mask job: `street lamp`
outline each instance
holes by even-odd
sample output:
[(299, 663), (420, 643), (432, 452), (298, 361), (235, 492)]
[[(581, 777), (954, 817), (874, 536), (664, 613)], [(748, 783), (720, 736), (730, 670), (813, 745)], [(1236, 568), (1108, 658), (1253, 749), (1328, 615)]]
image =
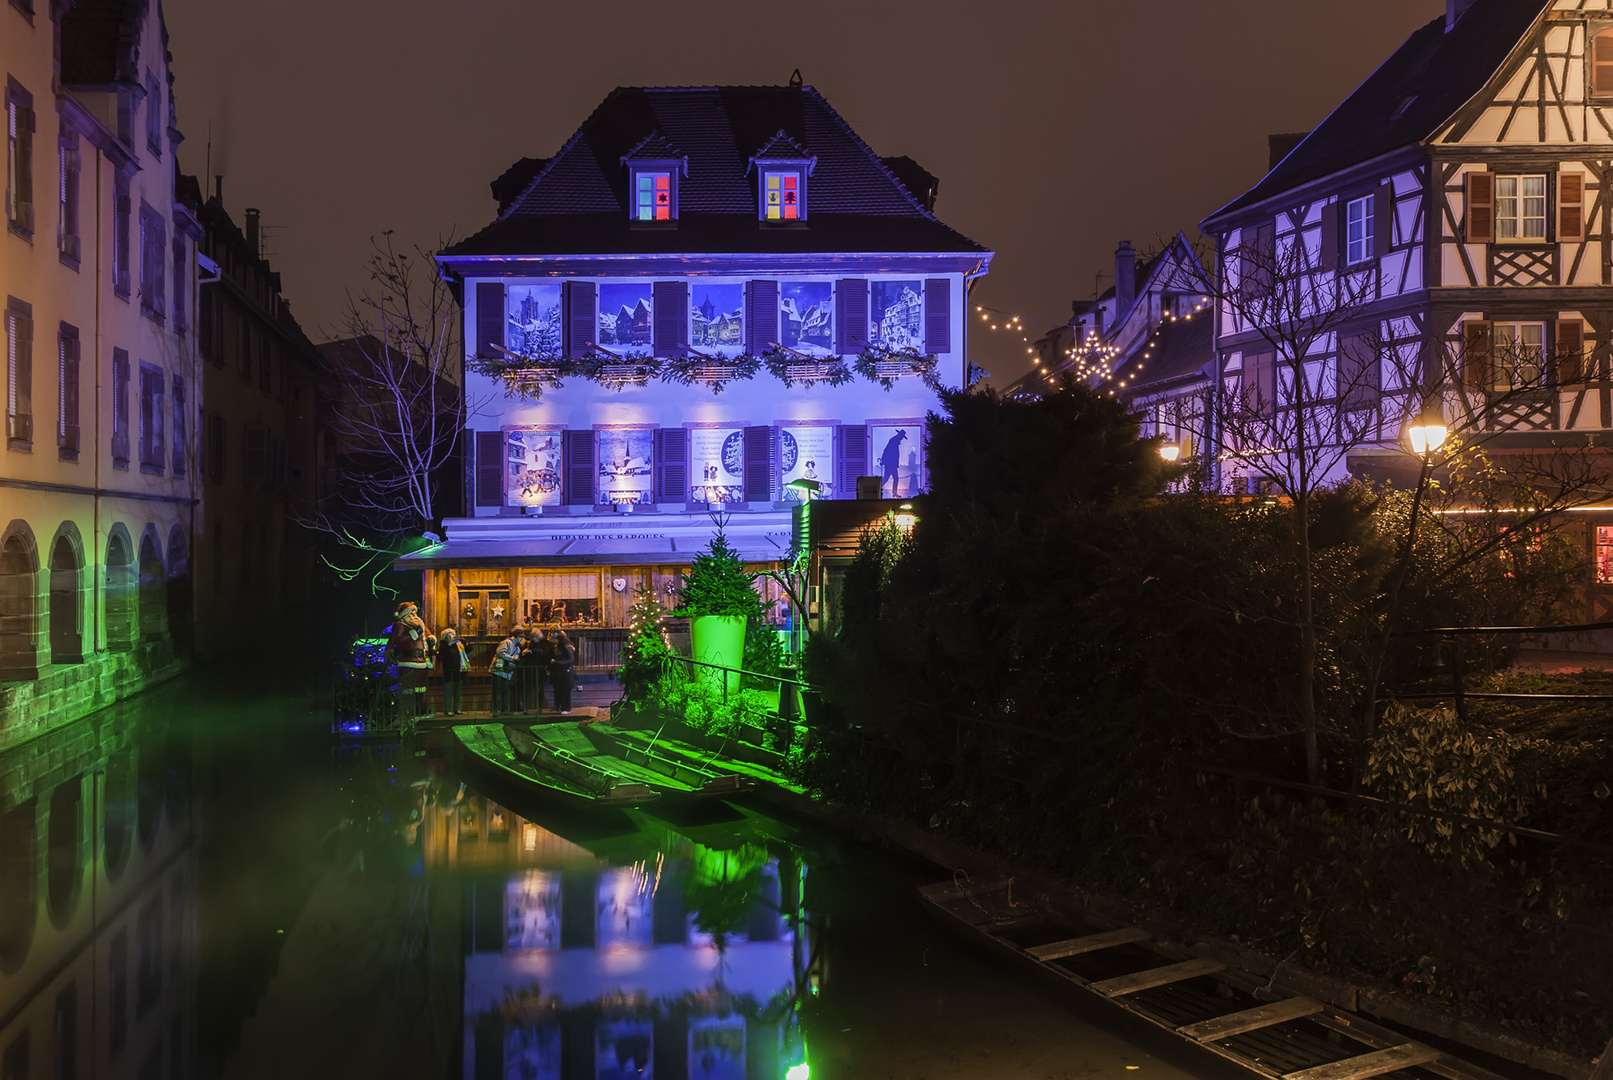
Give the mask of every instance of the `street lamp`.
[(1448, 429), (1442, 417), (1425, 414), (1412, 422), (1407, 429), (1407, 436), (1414, 453), (1426, 460), (1443, 446), (1448, 434)]
[(800, 498), (802, 502), (810, 502), (815, 495), (821, 492), (822, 485), (819, 481), (803, 478), (798, 478), (789, 482), (785, 487), (796, 489), (800, 492)]
[(1181, 447), (1177, 443), (1163, 443), (1159, 448), (1159, 455), (1168, 463), (1173, 463), (1177, 461), (1181, 452)]

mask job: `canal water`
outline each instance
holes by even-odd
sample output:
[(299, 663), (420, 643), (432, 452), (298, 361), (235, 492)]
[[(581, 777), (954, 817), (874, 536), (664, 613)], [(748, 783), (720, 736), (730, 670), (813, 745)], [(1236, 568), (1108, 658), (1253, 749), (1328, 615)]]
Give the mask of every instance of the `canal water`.
[(717, 803), (691, 815), (631, 811), (601, 820), (559, 820), (508, 797), (508, 805), (460, 781), (436, 752), (394, 745), (336, 746), (329, 738), (330, 685), (314, 676), (241, 664), (187, 677), (0, 755), (0, 1080), (88, 1077), (176, 1078), (415, 1077), (713, 1080), (732, 1078), (1174, 1077), (1224, 1075), (1210, 1062), (1119, 1013), (1000, 964), (934, 926), (914, 900), (914, 887), (946, 876), (934, 868), (753, 807)]

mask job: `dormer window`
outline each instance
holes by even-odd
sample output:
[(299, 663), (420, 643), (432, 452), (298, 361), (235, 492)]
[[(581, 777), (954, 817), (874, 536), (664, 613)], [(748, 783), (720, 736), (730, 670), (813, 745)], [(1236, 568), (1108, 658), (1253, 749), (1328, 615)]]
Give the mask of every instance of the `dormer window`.
[(634, 170), (633, 183), (634, 194), (633, 219), (639, 221), (667, 221), (675, 219), (675, 195), (674, 174), (670, 171)]
[(770, 221), (793, 221), (805, 218), (805, 187), (803, 174), (799, 168), (766, 168), (761, 171), (762, 181), (761, 202), (763, 219)]

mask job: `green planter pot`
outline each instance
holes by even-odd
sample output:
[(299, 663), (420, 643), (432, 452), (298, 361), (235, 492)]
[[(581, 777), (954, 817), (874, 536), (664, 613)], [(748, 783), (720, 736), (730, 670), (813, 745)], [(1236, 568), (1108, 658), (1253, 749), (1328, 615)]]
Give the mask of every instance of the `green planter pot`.
[[(709, 664), (719, 665), (730, 670), (726, 676), (727, 690), (730, 694), (737, 693), (741, 684), (738, 670), (743, 663), (747, 619), (742, 616), (709, 616), (696, 616), (691, 619), (691, 648), (693, 659)], [(725, 675), (707, 668), (696, 668), (698, 675), (720, 689)]]

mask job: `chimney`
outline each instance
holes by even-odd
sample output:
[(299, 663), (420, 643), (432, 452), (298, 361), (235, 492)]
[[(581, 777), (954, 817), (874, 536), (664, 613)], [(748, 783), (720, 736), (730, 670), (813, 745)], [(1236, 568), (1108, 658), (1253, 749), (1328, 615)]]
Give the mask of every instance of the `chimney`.
[(215, 191), (214, 198), (222, 204), (222, 186), (223, 178), (222, 174), (215, 174), (214, 178), (215, 182)]
[(247, 207), (245, 211), (245, 234), (248, 251), (251, 257), (258, 258), (260, 254), (259, 237), (260, 212), (258, 208)]
[(1446, 33), (1450, 32), (1461, 18), (1472, 5), (1475, 0), (1447, 0), (1446, 23)]
[(1135, 295), (1135, 253), (1129, 240), (1122, 240), (1115, 252), (1115, 321), (1117, 326), (1132, 305)]

